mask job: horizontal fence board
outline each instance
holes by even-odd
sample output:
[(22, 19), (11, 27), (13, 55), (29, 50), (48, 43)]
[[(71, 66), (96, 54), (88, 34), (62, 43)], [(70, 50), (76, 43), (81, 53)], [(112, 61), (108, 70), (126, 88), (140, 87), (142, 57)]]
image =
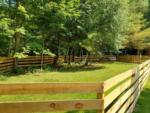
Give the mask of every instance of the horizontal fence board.
[(6, 63), (0, 64), (0, 67), (2, 67), (10, 65), (14, 65), (14, 63), (12, 62), (8, 63)]
[(124, 113), (133, 101), (137, 100), (142, 90), (142, 86), (143, 87), (145, 82), (148, 77), (147, 75), (139, 84), (137, 90), (138, 88), (137, 92), (134, 93), (126, 102), (122, 107), (123, 108), (119, 109), (119, 112), (117, 113)]
[[(17, 60), (20, 62), (29, 61), (36, 61), (40, 60), (41, 62), (42, 58), (28, 58), (24, 59), (26, 58), (22, 58)], [(51, 57), (49, 58), (43, 58), (43, 60), (53, 60), (55, 58)]]
[[(137, 85), (140, 79), (140, 81), (145, 78), (142, 77), (148, 76), (148, 75), (150, 71), (150, 65), (149, 61), (146, 62), (141, 65), (142, 66), (138, 68), (137, 71), (139, 71), (139, 75), (138, 73), (136, 74), (134, 75), (136, 76), (130, 76), (133, 77), (122, 84), (120, 85), (114, 90), (105, 97), (105, 99), (104, 108), (105, 108), (111, 104), (111, 102), (113, 102), (117, 97), (118, 99), (119, 94), (120, 96), (121, 94), (122, 93), (129, 87), (134, 83), (134, 84), (136, 83)], [(115, 107), (116, 108), (116, 106), (121, 104), (121, 99), (120, 101), (117, 101), (114, 105), (114, 107), (112, 106), (108, 111), (108, 113), (110, 113), (114, 110), (116, 110), (118, 109), (114, 109)], [(116, 78), (118, 77), (115, 77), (113, 78), (109, 80), (112, 81), (114, 80), (115, 82), (114, 78), (115, 78), (116, 80), (117, 81), (119, 81), (120, 79), (117, 80), (117, 79)], [(115, 85), (113, 83), (112, 86), (115, 86), (117, 84), (116, 82)], [(104, 81), (104, 85), (106, 85), (105, 83)], [(106, 88), (106, 86), (103, 87)], [(110, 83), (112, 83), (111, 81)], [(118, 104), (116, 103), (118, 102)], [(121, 80), (122, 81), (122, 78)]]
[[(19, 67), (32, 67), (37, 66), (41, 66), (40, 62), (39, 64), (22, 64), (16, 65)], [(45, 64), (41, 64), (44, 66), (51, 64), (53, 63), (43, 63)]]
[(124, 83), (120, 85), (116, 88), (109, 94), (105, 97), (105, 102), (106, 100), (104, 107), (105, 105), (105, 109), (109, 104), (112, 104), (110, 103), (114, 101), (112, 100), (114, 100), (128, 88), (135, 82), (137, 81), (135, 80), (137, 80), (142, 76), (136, 76), (132, 77), (128, 80), (124, 82)]
[[(29, 64), (27, 65), (19, 65), (17, 66), (22, 68), (33, 67), (37, 67), (42, 65), (40, 64), (31, 64), (33, 65)], [(49, 64), (43, 64), (43, 66), (47, 65)]]
[(19, 84), (0, 84), (0, 93), (1, 95), (8, 94), (39, 94), (48, 93), (46, 94), (51, 93), (79, 93), (96, 92), (102, 92), (102, 84), (98, 83), (35, 83), (21, 84), (17, 83)]
[(145, 78), (147, 74), (146, 72), (146, 75), (144, 75), (137, 81), (136, 82), (134, 85), (133, 84), (131, 88), (127, 90), (127, 92), (116, 101), (115, 104), (112, 105), (106, 113), (113, 113), (117, 112), (117, 111), (121, 106), (130, 96), (131, 95), (135, 92), (135, 89), (136, 91), (139, 85), (139, 83), (141, 83), (144, 78)]
[[(41, 61), (30, 61), (26, 62), (18, 62), (18, 65), (23, 64), (41, 64)], [(46, 60), (48, 61), (43, 61), (43, 63), (48, 63), (53, 61)]]
[[(132, 96), (127, 101), (119, 111), (118, 113), (125, 113), (126, 110), (126, 113), (129, 113), (129, 112), (132, 113), (133, 111), (132, 112), (130, 111), (131, 109), (130, 108), (128, 108), (129, 106), (131, 107), (131, 106), (133, 107), (135, 107), (135, 106), (132, 106), (132, 105), (134, 102), (137, 102), (138, 99), (142, 90), (142, 87), (145, 85), (139, 86), (139, 90), (136, 93), (134, 93), (134, 95)], [(132, 110), (135, 108), (132, 108)], [(147, 78), (146, 78), (147, 79)], [(130, 105), (131, 105), (131, 106)]]
[(0, 67), (0, 72), (2, 70), (11, 69), (14, 67), (12, 66), (7, 66), (5, 67)]
[[(105, 81), (104, 84), (104, 91), (106, 91), (112, 87), (116, 85), (122, 81), (128, 78), (128, 77), (132, 77), (135, 73), (136, 75), (137, 70), (138, 72), (137, 68), (136, 68), (129, 70), (112, 78)], [(141, 64), (139, 68), (141, 68), (141, 66), (145, 66), (145, 65), (150, 64), (150, 60), (146, 62), (145, 61), (144, 65), (142, 63), (142, 65)], [(117, 82), (114, 82), (115, 81)]]
[[(136, 68), (129, 70), (112, 78), (105, 81), (104, 84), (104, 91), (106, 91), (114, 86), (118, 84), (122, 81), (128, 78), (133, 76), (135, 74), (136, 70)], [(114, 81), (115, 81), (115, 82), (114, 83)]]
[(0, 103), (0, 113), (19, 113), (36, 112), (42, 112), (59, 111), (64, 111), (68, 110), (66, 111), (75, 110), (99, 110), (101, 109), (101, 105), (102, 101), (99, 99), (94, 99), (96, 100), (92, 99), (94, 100), (72, 100), (64, 101), (66, 100), (60, 101), (54, 101), (38, 102), (22, 102), (6, 103)]
[(0, 64), (10, 63), (14, 62), (14, 58), (13, 60), (8, 60), (0, 61)]
[(142, 70), (141, 69), (139, 74), (141, 75), (146, 72), (149, 71), (150, 67), (150, 64), (148, 65), (144, 68)]
[(12, 71), (12, 68), (7, 68), (3, 70), (0, 70), (1, 73), (8, 72)]
[(147, 61), (139, 65), (139, 67), (140, 69), (144, 67), (145, 66), (150, 63), (150, 60)]

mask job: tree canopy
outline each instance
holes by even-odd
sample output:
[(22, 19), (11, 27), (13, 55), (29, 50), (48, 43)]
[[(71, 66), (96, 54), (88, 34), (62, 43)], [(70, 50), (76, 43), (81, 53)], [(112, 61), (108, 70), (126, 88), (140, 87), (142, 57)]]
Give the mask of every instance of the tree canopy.
[(96, 54), (113, 54), (119, 53), (120, 48), (133, 48), (139, 50), (146, 48), (150, 46), (150, 20), (149, 22), (150, 14), (150, 1), (148, 0), (50, 0), (52, 1), (46, 0), (1, 0), (0, 3), (0, 55), (7, 56), (13, 56), (17, 54), (39, 55), (43, 54), (54, 55), (58, 57), (61, 55), (80, 55), (81, 52), (85, 53)]

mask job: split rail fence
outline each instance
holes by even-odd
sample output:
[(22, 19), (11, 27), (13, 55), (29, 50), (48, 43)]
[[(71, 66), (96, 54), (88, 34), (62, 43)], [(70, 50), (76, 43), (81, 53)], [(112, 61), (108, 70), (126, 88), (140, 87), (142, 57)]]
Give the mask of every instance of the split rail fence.
[(105, 81), (101, 83), (30, 83), (24, 84), (20, 83), (14, 84), (0, 84), (0, 95), (4, 95), (31, 94), (45, 94), (78, 93), (95, 93), (97, 94), (97, 98), (93, 99), (88, 99), (68, 100), (55, 100), (39, 101), (17, 102), (0, 102), (0, 113), (20, 113), (37, 112), (41, 112), (62, 111), (83, 110), (97, 110), (98, 113), (132, 113), (135, 107), (135, 105), (142, 90), (144, 85), (146, 82), (149, 76), (150, 68), (150, 60), (148, 61), (147, 61), (135, 68), (127, 71), (123, 73)]

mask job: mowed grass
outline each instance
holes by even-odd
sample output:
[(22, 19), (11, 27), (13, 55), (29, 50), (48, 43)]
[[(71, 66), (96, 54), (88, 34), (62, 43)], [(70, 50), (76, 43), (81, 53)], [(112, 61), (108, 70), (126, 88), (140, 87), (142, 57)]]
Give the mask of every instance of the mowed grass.
[(136, 105), (135, 112), (133, 113), (150, 113), (150, 78), (144, 88), (144, 89), (141, 94), (139, 99)]
[[(117, 62), (114, 62), (110, 63), (105, 63), (93, 64), (87, 67), (78, 66), (66, 67), (62, 68), (58, 70), (46, 70), (43, 72), (39, 72), (29, 73), (13, 76), (9, 76), (1, 75), (0, 78), (0, 82), (3, 83), (28, 83), (43, 82), (41, 83), (47, 82), (45, 83), (54, 82), (85, 82), (83, 83), (90, 82), (101, 82), (119, 74), (132, 68), (136, 66), (138, 64), (125, 63)], [(48, 95), (50, 94), (44, 95), (46, 94), (40, 95), (11, 95), (0, 96), (0, 102), (15, 101), (29, 101), (34, 100), (32, 101), (51, 100), (55, 100), (74, 99), (92, 99), (96, 98), (97, 94), (93, 93), (89, 93), (87, 94), (62, 94)], [(52, 113), (95, 113), (95, 111), (89, 111), (85, 112), (81, 111), (74, 112), (76, 111), (73, 111), (69, 112), (49, 112)]]
[(1, 75), (0, 78), (0, 82), (3, 83), (14, 83), (19, 82), (23, 83), (40, 82), (100, 82), (108, 79), (118, 74), (123, 72), (136, 66), (136, 64), (128, 63), (115, 62), (111, 62), (111, 63), (92, 64), (87, 67), (80, 66), (76, 65), (77, 66), (67, 67), (67, 66), (58, 70), (46, 70), (43, 72), (38, 71), (33, 73), (28, 73), (15, 76), (9, 76)]

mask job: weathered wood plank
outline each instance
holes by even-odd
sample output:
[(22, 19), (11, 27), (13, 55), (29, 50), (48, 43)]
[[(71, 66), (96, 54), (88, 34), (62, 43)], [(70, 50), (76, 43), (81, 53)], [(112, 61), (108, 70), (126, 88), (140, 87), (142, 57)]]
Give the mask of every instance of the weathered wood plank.
[(120, 108), (118, 113), (124, 113), (130, 105), (132, 103), (134, 102), (132, 101), (137, 101), (138, 98), (142, 90), (142, 86), (143, 87), (145, 82), (148, 77), (147, 75), (142, 81), (143, 82), (139, 83), (139, 85), (137, 89), (139, 89), (127, 100), (129, 101), (125, 101), (127, 102), (121, 107), (121, 110)]
[[(104, 84), (104, 91), (106, 91), (114, 86), (118, 84), (122, 81), (128, 78), (133, 76), (135, 74), (136, 70), (136, 68), (129, 70), (112, 78), (105, 81)], [(114, 83), (114, 81), (115, 81), (115, 82)]]
[[(39, 64), (27, 64), (21, 65), (23, 64), (16, 65), (19, 67), (26, 67), (37, 66), (41, 66), (40, 62)], [(44, 63), (43, 65), (53, 64), (50, 62), (48, 63)]]
[(5, 67), (0, 67), (0, 71), (4, 70), (11, 69), (14, 67), (12, 66), (7, 66)]
[[(18, 65), (20, 65), (23, 64), (21, 65), (26, 64), (37, 64), (41, 63), (41, 60), (37, 61), (32, 61), (22, 62), (18, 62)], [(46, 60), (48, 61), (43, 61), (43, 63), (46, 63), (53, 62), (53, 60)]]
[(137, 89), (138, 91), (139, 84), (143, 82), (142, 81), (148, 76), (146, 75), (144, 76), (142, 76), (130, 89), (121, 97), (112, 105), (106, 113), (113, 113), (117, 112), (117, 111), (129, 97), (135, 92), (136, 92)]
[(14, 64), (14, 62), (9, 62), (11, 63), (6, 63), (0, 64), (0, 67), (9, 66)]
[(114, 101), (112, 100), (114, 100), (128, 88), (133, 84), (140, 78), (143, 76), (133, 76), (128, 80), (124, 82), (124, 83), (120, 85), (109, 94), (105, 97), (105, 106), (104, 104), (105, 108), (112, 102)]
[(131, 78), (122, 84), (120, 85), (109, 94), (105, 97), (105, 106), (104, 104), (105, 108), (122, 93), (133, 84), (135, 84), (135, 82), (137, 82), (142, 79), (142, 78), (148, 74), (148, 66), (144, 68), (142, 73), (141, 74), (137, 76), (137, 75), (131, 77), (133, 78)]
[(66, 100), (60, 101), (51, 101), (35, 102), (18, 102), (4, 103), (0, 103), (0, 113), (18, 113), (35, 112), (42, 112), (59, 111), (64, 111), (68, 110), (66, 111), (75, 110), (100, 110), (101, 108), (101, 100), (99, 99), (94, 99), (92, 100), (70, 100), (64, 101)]
[(98, 93), (102, 92), (102, 87), (101, 83), (33, 83), (23, 84), (20, 83), (16, 84), (0, 84), (0, 93), (1, 95), (8, 94), (37, 94), (48, 93), (46, 94), (53, 93), (79, 93), (96, 92), (100, 92)]

